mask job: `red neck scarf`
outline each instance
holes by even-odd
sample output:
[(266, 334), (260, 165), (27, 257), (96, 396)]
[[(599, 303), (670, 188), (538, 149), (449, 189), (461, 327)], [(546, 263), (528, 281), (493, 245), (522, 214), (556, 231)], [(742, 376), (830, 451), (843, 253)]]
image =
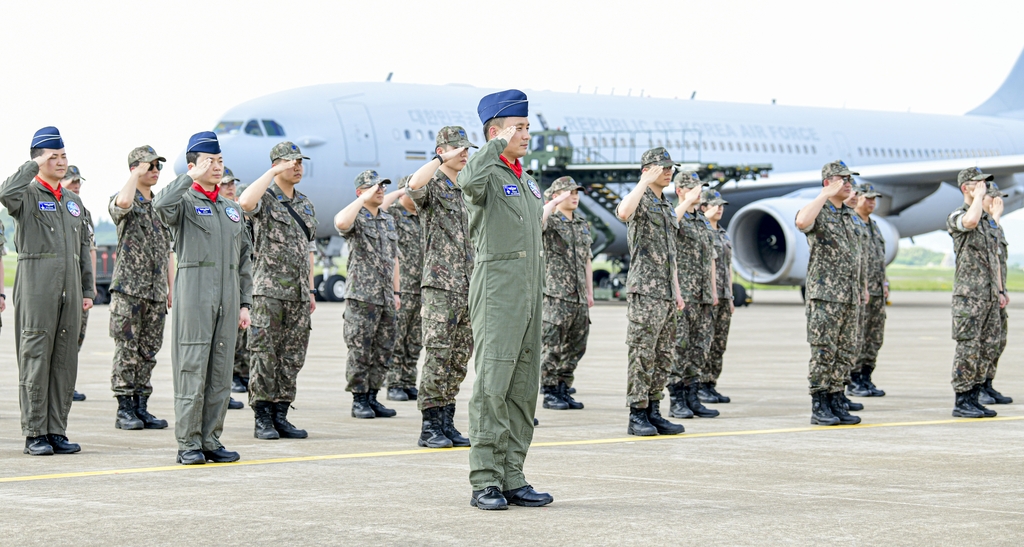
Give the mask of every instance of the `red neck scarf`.
[(219, 192), (220, 188), (218, 184), (212, 191), (208, 192), (198, 183), (194, 182), (191, 188), (202, 194), (208, 198), (212, 202), (216, 202)]
[(507, 165), (519, 179), (522, 177), (523, 169), (522, 165), (519, 159), (516, 160), (514, 164), (504, 157), (504, 155), (499, 155), (501, 161)]
[(38, 176), (34, 179), (41, 184), (52, 194), (53, 194), (57, 201), (60, 201), (62, 198), (62, 186), (58, 183), (55, 188)]

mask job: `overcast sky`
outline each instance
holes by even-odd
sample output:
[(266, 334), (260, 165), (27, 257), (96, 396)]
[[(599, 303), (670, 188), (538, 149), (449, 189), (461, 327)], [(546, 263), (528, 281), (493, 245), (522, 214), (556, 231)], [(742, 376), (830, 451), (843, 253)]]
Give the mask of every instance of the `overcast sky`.
[[(428, 84), (462, 83), (480, 86), (625, 94), (628, 89), (659, 97), (684, 97), (697, 90), (697, 99), (861, 109), (961, 114), (979, 105), (1000, 85), (1024, 47), (1024, 2), (1016, 1), (705, 2), (676, 1), (618, 2), (498, 2), (200, 1), (92, 1), (7, 2), (2, 9), (5, 29), (0, 35), (0, 68), (5, 77), (0, 104), (0, 173), (12, 173), (27, 159), (30, 137), (40, 126), (57, 125), (64, 137), (70, 162), (79, 166), (87, 180), (82, 196), (96, 217), (105, 217), (106, 202), (127, 179), (127, 152), (146, 143), (173, 162), (193, 133), (212, 128), (224, 110), (252, 98), (299, 86), (335, 82), (381, 81), (392, 71), (393, 81)], [(160, 182), (172, 179), (170, 166)]]

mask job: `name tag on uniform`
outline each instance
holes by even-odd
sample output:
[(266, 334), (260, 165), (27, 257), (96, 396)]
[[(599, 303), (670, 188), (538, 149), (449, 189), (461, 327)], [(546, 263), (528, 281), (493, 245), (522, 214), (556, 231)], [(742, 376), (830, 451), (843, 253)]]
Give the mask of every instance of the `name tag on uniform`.
[(517, 185), (503, 185), (503, 189), (506, 196), (520, 196), (520, 192)]
[(210, 207), (205, 207), (195, 206), (194, 208), (197, 215), (204, 216), (212, 216), (212, 211)]
[(38, 206), (40, 211), (48, 211), (53, 212), (57, 211), (55, 202), (38, 202)]

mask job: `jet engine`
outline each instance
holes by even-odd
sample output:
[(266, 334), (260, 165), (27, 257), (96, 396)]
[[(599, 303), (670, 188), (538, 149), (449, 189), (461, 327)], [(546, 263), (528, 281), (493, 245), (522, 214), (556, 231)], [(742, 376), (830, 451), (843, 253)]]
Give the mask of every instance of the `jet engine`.
[[(809, 249), (806, 236), (796, 228), (795, 219), (797, 212), (819, 193), (817, 188), (795, 192), (782, 197), (759, 200), (744, 207), (735, 213), (727, 230), (733, 242), (733, 265), (736, 272), (749, 281), (765, 284), (780, 285), (804, 285), (809, 258)], [(898, 249), (899, 233), (891, 223), (880, 217), (873, 216), (886, 243), (886, 265), (895, 258)]]

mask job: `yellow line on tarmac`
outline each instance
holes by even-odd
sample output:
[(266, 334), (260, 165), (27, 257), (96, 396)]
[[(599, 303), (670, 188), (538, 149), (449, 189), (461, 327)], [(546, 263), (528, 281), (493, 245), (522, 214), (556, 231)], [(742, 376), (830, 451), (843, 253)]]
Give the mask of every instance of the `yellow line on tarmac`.
[[(167, 466), (102, 470), (52, 474), (6, 477), (0, 478), (0, 483), (22, 482), (71, 478), (179, 471), (231, 467), (351, 459), (434, 454), (468, 450), (468, 448), (428, 449), (420, 449), (276, 458), (194, 466), (175, 465)], [(712, 432), (684, 434), (672, 436), (628, 437), (571, 441), (561, 441), (533, 443), (532, 447), (576, 446), (684, 439), (791, 433), (818, 431), (831, 431), (843, 429), (858, 429), (978, 423), (988, 423), (998, 421), (1013, 421), (1024, 420), (1024, 416), (1014, 416), (983, 419), (951, 419), (928, 421), (874, 423), (831, 427), (813, 426), (794, 428)]]

